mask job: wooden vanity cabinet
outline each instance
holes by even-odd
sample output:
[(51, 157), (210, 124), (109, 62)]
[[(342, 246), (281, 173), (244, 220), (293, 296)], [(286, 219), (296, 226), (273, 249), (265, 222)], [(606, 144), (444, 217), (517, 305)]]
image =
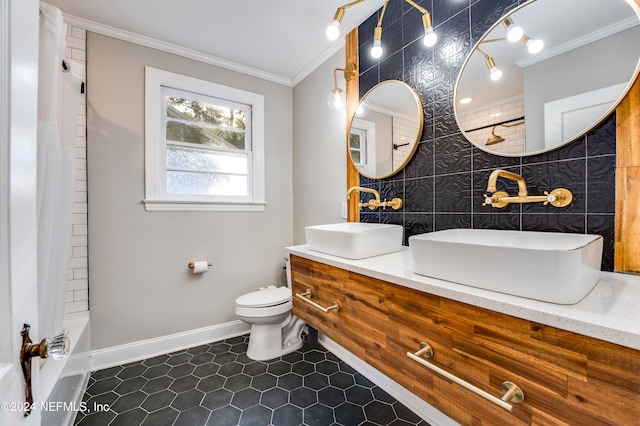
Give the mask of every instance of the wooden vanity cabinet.
[[(640, 425), (640, 351), (407, 288), (292, 255), (291, 259), (292, 287), (294, 294), (311, 290), (311, 300), (325, 307), (337, 302), (340, 310), (324, 313), (294, 296), (293, 312), (317, 330), (463, 425)], [(502, 397), (502, 382), (509, 381), (518, 385), (524, 393), (523, 403), (511, 403), (513, 407), (510, 412), (426, 368), (406, 355), (420, 350), (420, 342), (427, 342), (435, 352), (429, 362), (496, 397)]]

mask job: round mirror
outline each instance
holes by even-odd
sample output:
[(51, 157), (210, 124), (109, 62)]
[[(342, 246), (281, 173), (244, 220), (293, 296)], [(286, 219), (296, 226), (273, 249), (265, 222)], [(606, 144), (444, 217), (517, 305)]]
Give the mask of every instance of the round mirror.
[(457, 80), (454, 98), (456, 119), (465, 136), (480, 149), (504, 156), (522, 156), (535, 154), (557, 148), (583, 135), (597, 125), (612, 112), (633, 84), (638, 74), (640, 54), (640, 8), (631, 0), (530, 0), (503, 17), (487, 31), (467, 57)]
[(369, 90), (363, 97), (359, 103), (353, 118), (349, 132), (349, 148), (351, 161), (361, 174), (368, 178), (377, 179), (388, 177), (400, 171), (410, 159), (416, 148), (422, 133), (423, 119), (423, 112), (422, 105), (418, 96), (411, 87), (401, 81), (389, 80), (380, 83)]

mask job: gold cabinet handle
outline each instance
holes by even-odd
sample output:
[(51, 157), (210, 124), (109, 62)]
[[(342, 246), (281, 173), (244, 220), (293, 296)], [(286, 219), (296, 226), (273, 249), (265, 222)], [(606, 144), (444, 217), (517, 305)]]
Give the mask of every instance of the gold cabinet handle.
[(309, 299), (312, 297), (311, 289), (307, 289), (304, 293), (296, 293), (296, 297), (304, 301), (304, 302), (325, 313), (328, 313), (332, 310), (339, 311), (338, 303), (334, 301), (330, 306), (326, 308)]
[(500, 398), (496, 397), (448, 372), (433, 364), (423, 358), (431, 358), (434, 353), (432, 347), (423, 341), (420, 345), (421, 349), (415, 353), (407, 352), (408, 357), (449, 380), (467, 389), (506, 410), (512, 412), (512, 405), (507, 402), (521, 403), (524, 399), (524, 395), (521, 389), (513, 383), (507, 381), (502, 384), (502, 390), (505, 394)]

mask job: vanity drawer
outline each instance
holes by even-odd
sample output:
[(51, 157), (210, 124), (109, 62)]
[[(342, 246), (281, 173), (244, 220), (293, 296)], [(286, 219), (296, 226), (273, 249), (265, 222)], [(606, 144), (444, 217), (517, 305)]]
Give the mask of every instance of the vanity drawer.
[[(343, 315), (341, 311), (343, 304), (343, 286), (348, 277), (348, 272), (291, 255), (291, 263), (290, 261), (293, 299), (293, 314), (301, 318), (310, 326), (327, 335), (341, 334), (342, 323), (338, 319)], [(325, 313), (301, 299), (300, 295), (311, 293), (306, 298), (323, 307), (328, 307), (335, 303), (340, 307), (337, 311), (333, 310)]]
[[(627, 348), (393, 284), (301, 258), (292, 255), (292, 280), (295, 293), (311, 288), (319, 303), (328, 304), (337, 299), (340, 307), (338, 312), (323, 313), (300, 300), (294, 300), (294, 313), (321, 332), (429, 403), (462, 424), (600, 424), (637, 425), (640, 417), (640, 351)], [(410, 358), (407, 354), (418, 352), (422, 341), (433, 347), (434, 356), (424, 360), (467, 383), (499, 399), (502, 395), (502, 382), (514, 382), (524, 393), (523, 403), (513, 403), (510, 412)]]

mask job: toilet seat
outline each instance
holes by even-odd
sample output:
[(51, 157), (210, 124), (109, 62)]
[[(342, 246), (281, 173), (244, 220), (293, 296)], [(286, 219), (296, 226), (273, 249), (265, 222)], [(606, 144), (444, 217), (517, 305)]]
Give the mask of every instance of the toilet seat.
[(273, 288), (269, 288), (252, 292), (238, 297), (235, 302), (237, 307), (248, 308), (264, 308), (284, 304), (292, 300), (292, 293), (290, 288), (283, 286), (284, 287)]
[(261, 361), (274, 359), (299, 349), (304, 344), (301, 336), (305, 323), (292, 313), (293, 305), (291, 288), (286, 286), (281, 287), (265, 286), (259, 290), (238, 297), (235, 302), (235, 313), (240, 320), (251, 325), (250, 337), (246, 354), (249, 359)]

